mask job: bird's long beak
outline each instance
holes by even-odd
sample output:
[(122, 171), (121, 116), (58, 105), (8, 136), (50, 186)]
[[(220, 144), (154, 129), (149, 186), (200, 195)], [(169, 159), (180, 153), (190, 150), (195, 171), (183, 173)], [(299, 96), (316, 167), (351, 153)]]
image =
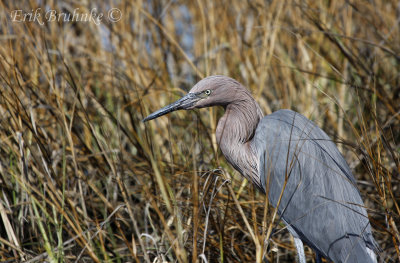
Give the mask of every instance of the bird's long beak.
[(192, 109), (195, 103), (196, 102), (200, 99), (197, 95), (196, 93), (188, 93), (183, 97), (175, 102), (167, 106), (166, 106), (161, 109), (157, 111), (152, 113), (141, 121), (145, 122), (154, 119), (169, 113), (177, 110), (188, 109)]

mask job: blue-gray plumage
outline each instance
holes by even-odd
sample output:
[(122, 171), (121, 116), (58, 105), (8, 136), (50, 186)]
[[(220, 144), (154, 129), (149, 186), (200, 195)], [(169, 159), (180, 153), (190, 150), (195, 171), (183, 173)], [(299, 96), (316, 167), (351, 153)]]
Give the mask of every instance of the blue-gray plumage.
[(302, 241), (315, 250), (318, 262), (322, 256), (335, 262), (376, 262), (376, 253), (379, 249), (372, 235), (370, 223), (354, 178), (345, 160), (329, 137), (311, 121), (302, 115), (290, 110), (280, 110), (264, 117), (260, 108), (247, 89), (236, 80), (223, 76), (211, 76), (200, 81), (181, 99), (149, 115), (144, 121), (150, 120), (176, 110), (220, 106), (225, 107), (225, 113), (218, 123), (216, 134), (218, 143), (222, 152), (230, 164), (244, 176), (254, 183), (257, 188), (268, 195), (269, 201), (274, 207), (278, 207), (278, 213), (287, 226), (294, 238), (300, 262), (305, 262)]
[(290, 230), (294, 236), (300, 238), (322, 256), (330, 259), (335, 262), (373, 262), (368, 249), (375, 250), (377, 248), (371, 232), (370, 223), (354, 178), (347, 164), (335, 145), (326, 134), (312, 122), (298, 113), (288, 110), (280, 110), (263, 118), (259, 124), (252, 142), (260, 158), (260, 170), (262, 189), (266, 189), (270, 202), (276, 207), (286, 178), (287, 182), (278, 209), (279, 216), (292, 228)]

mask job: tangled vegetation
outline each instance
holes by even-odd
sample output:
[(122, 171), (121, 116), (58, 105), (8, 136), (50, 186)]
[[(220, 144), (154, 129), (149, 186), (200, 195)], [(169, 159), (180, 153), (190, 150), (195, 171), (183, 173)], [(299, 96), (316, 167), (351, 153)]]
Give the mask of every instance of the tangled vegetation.
[[(284, 226), (265, 205), (268, 200), (228, 165), (215, 143), (215, 126), (223, 110), (216, 108), (174, 113), (145, 124), (141, 122), (144, 116), (176, 99), (204, 76), (221, 74), (236, 78), (250, 90), (266, 115), (280, 108), (291, 108), (310, 118), (326, 131), (337, 144), (355, 175), (371, 221), (375, 238), (382, 249), (382, 262), (399, 262), (400, 186), (400, 4), (395, 0), (279, 1), (200, 0), (194, 1), (48, 1), (1, 1), (0, 41), (0, 262), (254, 262), (261, 252), (269, 262), (293, 262), (296, 255), (294, 244)], [(100, 22), (51, 20), (45, 14), (50, 10), (65, 14), (103, 14)], [(42, 15), (38, 21), (21, 15), (36, 11)], [(313, 261), (313, 251), (306, 247), (307, 260)], [(110, 19), (110, 10), (117, 11)]]

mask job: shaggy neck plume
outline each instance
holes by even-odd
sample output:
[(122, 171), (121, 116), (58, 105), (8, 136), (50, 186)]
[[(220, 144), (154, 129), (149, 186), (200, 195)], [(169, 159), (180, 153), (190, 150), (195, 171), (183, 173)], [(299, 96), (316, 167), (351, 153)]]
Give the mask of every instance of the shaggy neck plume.
[(240, 86), (235, 99), (225, 107), (225, 113), (221, 119), (219, 120), (216, 132), (217, 141), (224, 155), (230, 164), (241, 173), (241, 174), (261, 188), (260, 180), (258, 170), (258, 161), (255, 152), (251, 146), (251, 142), (258, 124), (263, 116), (262, 112), (259, 106), (244, 87)]

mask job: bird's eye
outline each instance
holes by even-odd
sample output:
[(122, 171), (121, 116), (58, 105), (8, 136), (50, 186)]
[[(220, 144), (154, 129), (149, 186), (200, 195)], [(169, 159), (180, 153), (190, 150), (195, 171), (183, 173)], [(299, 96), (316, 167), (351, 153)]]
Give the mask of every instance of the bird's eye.
[(204, 94), (208, 96), (209, 95), (211, 94), (211, 90), (207, 89), (209, 90), (205, 90), (204, 93)]

